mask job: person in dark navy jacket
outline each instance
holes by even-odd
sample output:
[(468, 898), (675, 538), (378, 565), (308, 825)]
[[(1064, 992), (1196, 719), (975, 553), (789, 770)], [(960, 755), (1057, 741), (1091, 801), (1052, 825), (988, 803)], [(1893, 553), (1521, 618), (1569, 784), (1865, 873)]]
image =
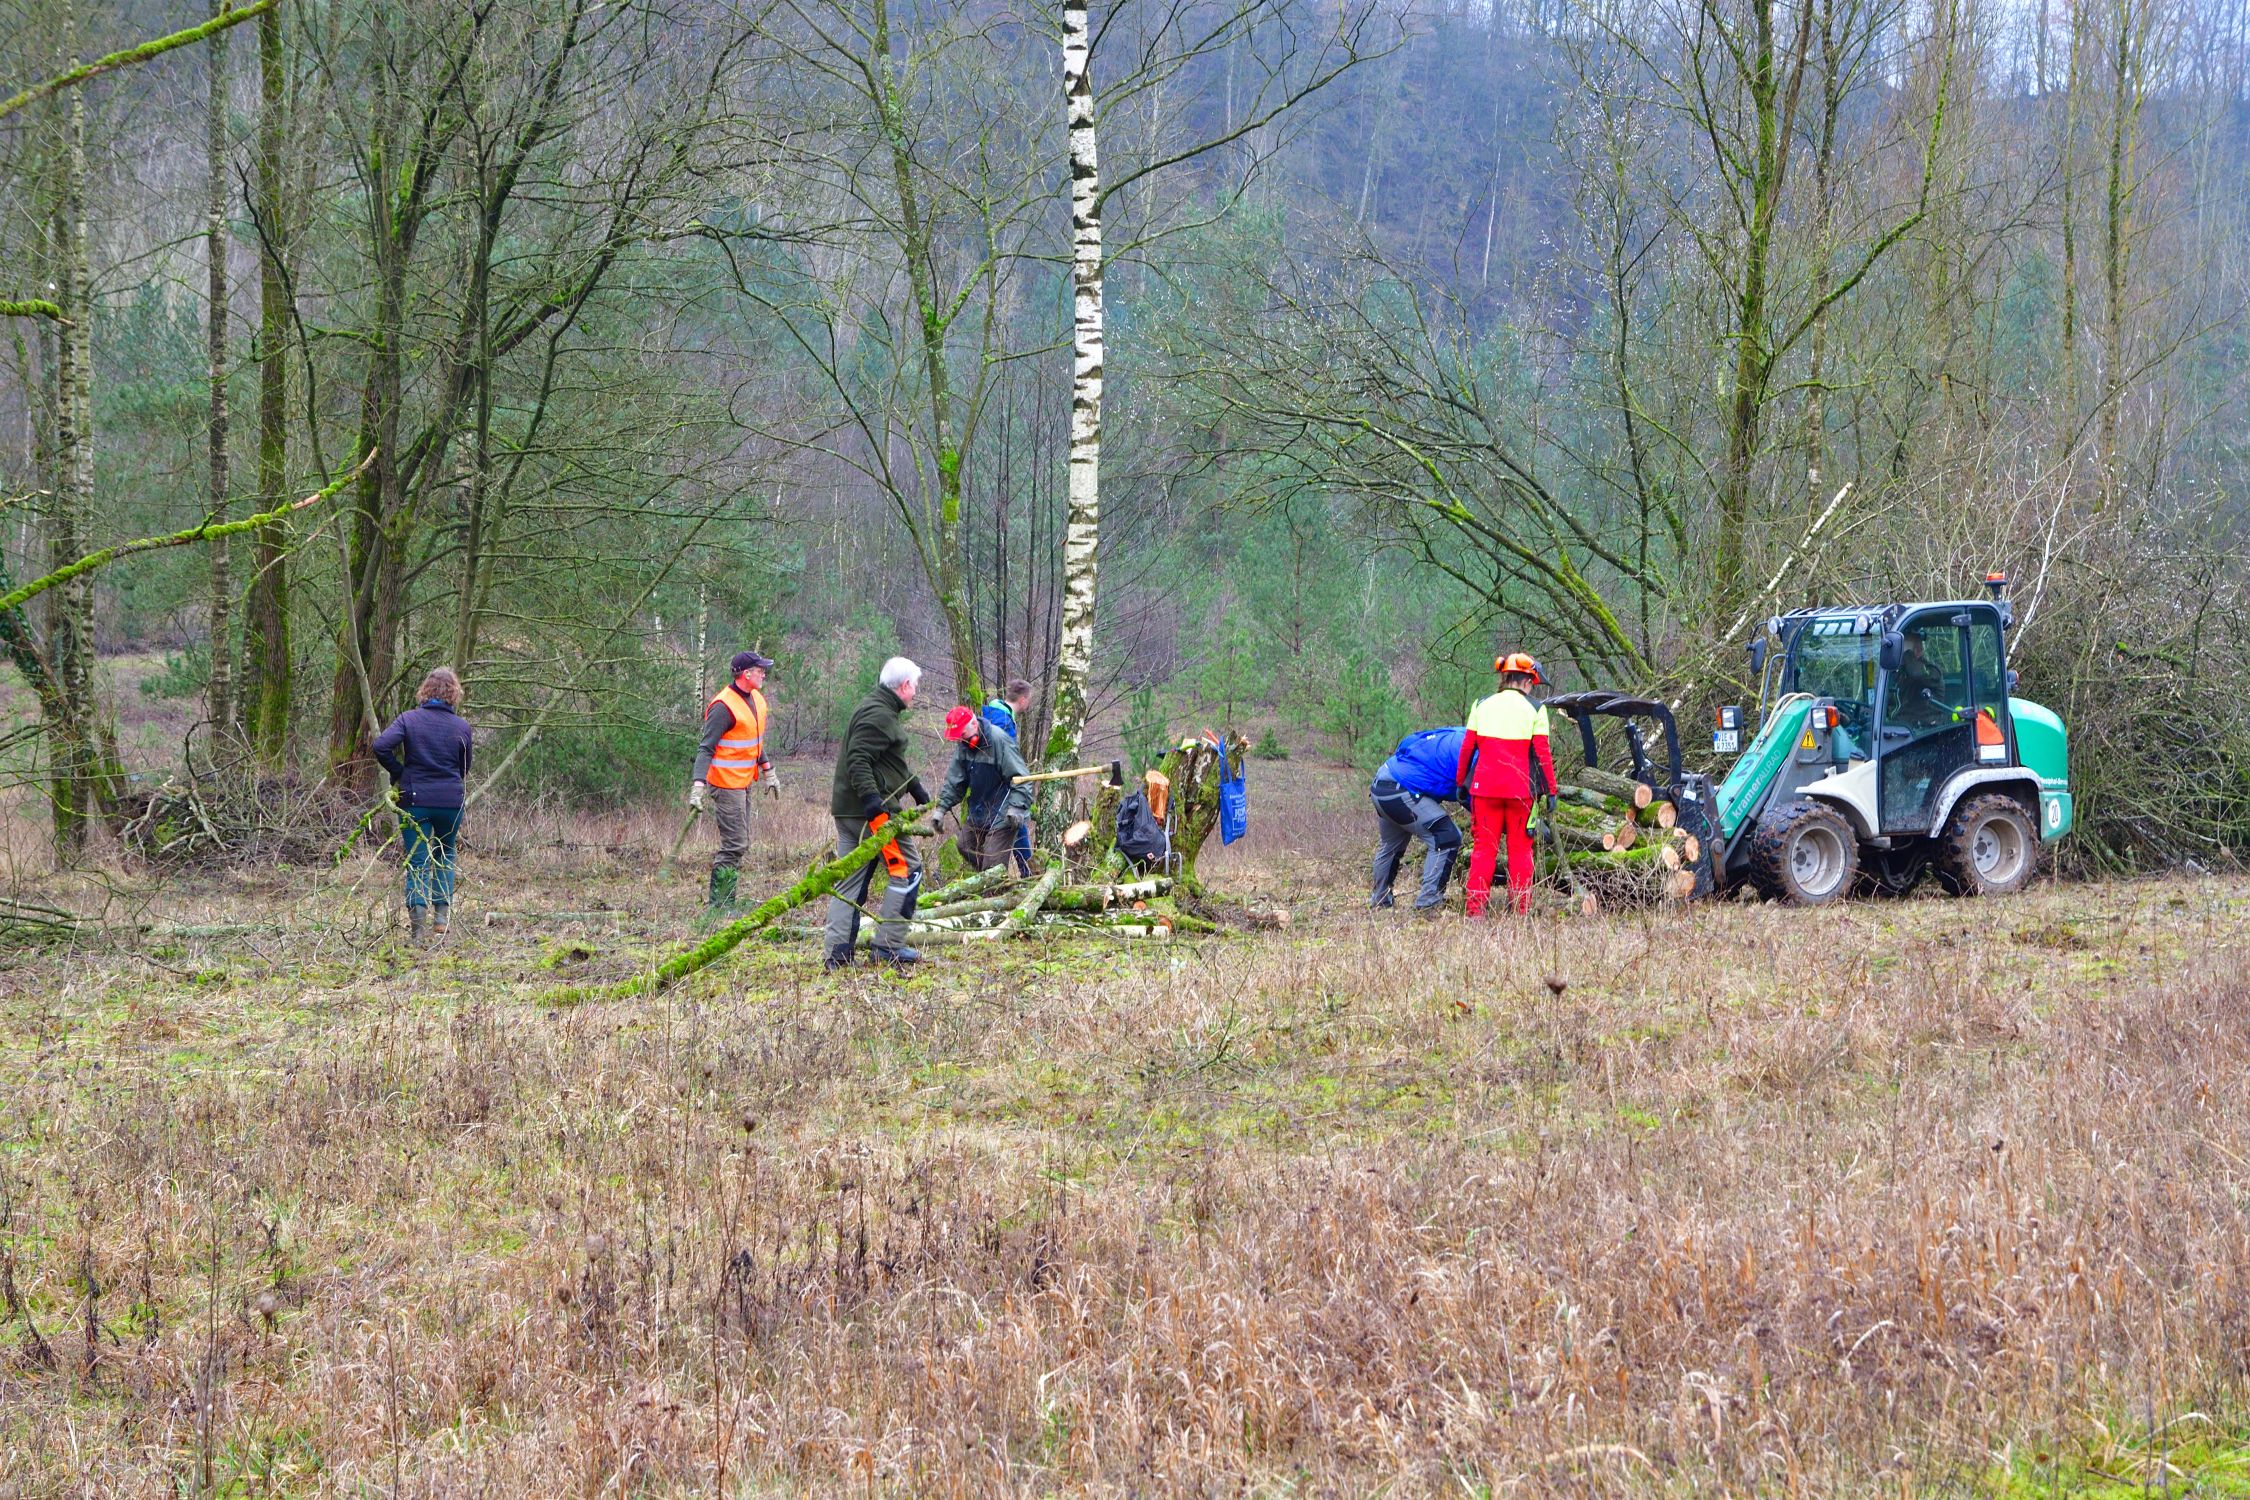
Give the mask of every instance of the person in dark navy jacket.
[(440, 939), (447, 934), (456, 881), (458, 833), (466, 798), (465, 782), (473, 759), (472, 728), (459, 711), (463, 690), (459, 677), (451, 668), (437, 667), (427, 674), (418, 692), (418, 706), (399, 715), (373, 742), (374, 756), (394, 779), (403, 816), (402, 834), (406, 850), (404, 894), (413, 940)]

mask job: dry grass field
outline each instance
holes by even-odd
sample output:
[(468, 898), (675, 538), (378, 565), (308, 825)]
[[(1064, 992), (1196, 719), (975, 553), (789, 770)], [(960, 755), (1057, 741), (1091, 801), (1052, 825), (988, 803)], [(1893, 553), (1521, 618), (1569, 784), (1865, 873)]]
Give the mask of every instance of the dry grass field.
[[(756, 945), (658, 999), (557, 1009), (537, 999), (562, 978), (625, 974), (693, 932), (699, 864), (655, 881), (672, 814), (601, 820), (520, 811), (474, 823), (450, 946), (412, 953), (391, 927), (392, 867), (274, 868), (167, 882), (120, 874), (63, 887), (106, 921), (70, 951), (7, 955), (0, 977), (0, 1495), (1298, 1495), (2250, 1493), (2250, 979), (2244, 976), (2250, 881), (2043, 887), (1999, 905), (1927, 899), (1808, 912), (1736, 904), (1587, 921), (1429, 921), (1362, 909), (1370, 815), (1346, 773), (1257, 766), (1251, 839), (1205, 862), (1214, 883), (1292, 909), (1289, 929), (1180, 943), (954, 948), (907, 976), (823, 973), (812, 940)], [(825, 768), (801, 765), (744, 888), (776, 889), (821, 839)]]

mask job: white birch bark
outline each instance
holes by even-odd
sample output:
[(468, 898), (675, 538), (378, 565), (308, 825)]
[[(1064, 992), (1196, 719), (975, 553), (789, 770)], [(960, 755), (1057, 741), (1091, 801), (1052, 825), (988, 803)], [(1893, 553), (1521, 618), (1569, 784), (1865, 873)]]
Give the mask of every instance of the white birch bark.
[(1063, 0), (1063, 69), (1069, 137), (1074, 284), (1074, 365), (1063, 567), (1063, 596), (1055, 681), (1055, 709), (1045, 759), (1051, 765), (1077, 757), (1087, 714), (1096, 607), (1096, 565), (1100, 512), (1099, 469), (1104, 351), (1103, 274), (1095, 104), (1090, 77), (1090, 42), (1087, 0)]

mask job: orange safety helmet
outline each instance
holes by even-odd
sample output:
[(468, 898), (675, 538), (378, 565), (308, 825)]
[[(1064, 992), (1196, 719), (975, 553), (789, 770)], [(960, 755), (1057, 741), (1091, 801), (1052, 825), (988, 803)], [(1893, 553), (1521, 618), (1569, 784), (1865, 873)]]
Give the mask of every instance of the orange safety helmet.
[(1530, 654), (1522, 652), (1512, 652), (1495, 660), (1494, 671), (1500, 674), (1522, 674), (1530, 676), (1535, 685), (1543, 685), (1544, 680), (1539, 665)]

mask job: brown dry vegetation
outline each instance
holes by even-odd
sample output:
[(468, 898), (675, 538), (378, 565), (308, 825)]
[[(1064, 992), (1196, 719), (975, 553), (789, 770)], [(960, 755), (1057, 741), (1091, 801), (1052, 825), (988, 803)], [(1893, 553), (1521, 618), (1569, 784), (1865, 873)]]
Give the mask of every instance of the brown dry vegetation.
[[(2046, 887), (2002, 905), (1925, 900), (1809, 912), (1732, 905), (1588, 922), (1426, 922), (1360, 910), (1361, 791), (1343, 776), (1261, 768), (1253, 839), (1205, 863), (1214, 881), (1291, 904), (1296, 926), (1193, 944), (946, 951), (912, 977), (823, 975), (810, 940), (758, 947), (659, 1000), (555, 1011), (533, 1001), (560, 974), (622, 973), (687, 931), (699, 868), (652, 881), (672, 820), (483, 819), (451, 948), (417, 959), (386, 934), (388, 867), (270, 871), (111, 903), (141, 927), (12, 963), (0, 985), (0, 1491), (9, 1494), (1288, 1494), (2081, 1492), (2091, 1484), (2242, 1484), (2250, 1307), (2250, 1037), (2242, 881)], [(800, 864), (823, 831), (810, 764), (760, 852), (759, 889)], [(485, 911), (606, 907), (616, 922), (484, 926)]]

